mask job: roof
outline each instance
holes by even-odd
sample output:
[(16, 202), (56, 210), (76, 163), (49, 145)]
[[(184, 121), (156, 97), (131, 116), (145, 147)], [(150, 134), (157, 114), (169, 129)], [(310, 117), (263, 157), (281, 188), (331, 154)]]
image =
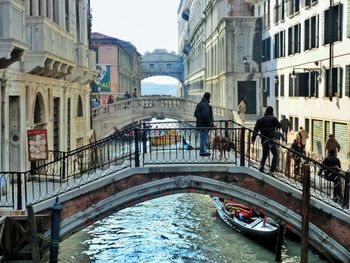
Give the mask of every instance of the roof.
[(127, 51), (130, 53), (134, 51), (138, 53), (138, 52), (135, 46), (129, 42), (116, 38), (102, 34), (98, 32), (92, 32), (91, 35), (91, 39), (92, 43), (103, 43), (107, 44), (118, 45), (122, 47)]

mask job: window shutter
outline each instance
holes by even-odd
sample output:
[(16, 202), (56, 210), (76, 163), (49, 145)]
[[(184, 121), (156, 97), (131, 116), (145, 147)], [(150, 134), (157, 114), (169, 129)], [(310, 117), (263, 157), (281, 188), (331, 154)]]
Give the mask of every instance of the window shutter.
[(345, 96), (346, 96), (350, 97), (350, 65), (346, 65), (345, 72), (345, 86), (344, 84), (345, 90)]
[(337, 92), (340, 99), (342, 96), (342, 79), (343, 71), (342, 67), (338, 67), (340, 68), (337, 68)]
[(267, 84), (267, 97), (270, 97), (270, 77), (268, 77), (269, 78), (266, 78), (267, 82), (266, 86)]
[(289, 74), (289, 95), (288, 93), (289, 97), (293, 97), (293, 85), (294, 87), (293, 82), (292, 74)]
[(350, 4), (348, 0), (347, 9), (347, 37), (350, 38)]
[(280, 92), (280, 96), (284, 97), (284, 75), (281, 75), (280, 82), (280, 90), (281, 88)]
[(308, 50), (309, 49), (310, 37), (309, 39), (310, 33), (310, 25), (309, 27), (310, 23), (310, 19), (306, 20), (305, 19), (304, 26), (304, 50)]

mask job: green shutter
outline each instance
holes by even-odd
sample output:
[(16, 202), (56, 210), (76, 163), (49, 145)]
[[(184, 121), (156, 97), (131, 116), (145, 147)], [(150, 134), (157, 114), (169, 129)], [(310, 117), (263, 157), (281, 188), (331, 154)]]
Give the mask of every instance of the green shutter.
[(350, 97), (350, 65), (346, 65), (345, 72), (345, 86), (344, 84), (345, 90), (345, 96), (346, 96)]

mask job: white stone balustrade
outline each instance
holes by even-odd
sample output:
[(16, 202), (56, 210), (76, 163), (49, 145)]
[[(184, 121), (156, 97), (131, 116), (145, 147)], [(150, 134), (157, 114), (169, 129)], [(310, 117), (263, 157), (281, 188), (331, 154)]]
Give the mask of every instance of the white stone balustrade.
[[(183, 98), (167, 97), (142, 97), (140, 98), (120, 101), (112, 104), (92, 109), (91, 115), (93, 119), (93, 128), (95, 129), (97, 138), (99, 139), (109, 135), (115, 131), (115, 127), (119, 129), (133, 122), (142, 120), (147, 118), (158, 117), (165, 117), (188, 121), (195, 121), (194, 112), (198, 102), (191, 101)], [(214, 120), (225, 120), (232, 119), (234, 115), (233, 110), (220, 107), (213, 107)]]
[[(23, 30), (23, 28), (25, 13), (23, 1), (17, 0), (0, 0), (0, 59), (3, 57), (7, 59), (11, 59), (11, 53), (15, 47), (17, 48), (25, 50), (30, 47), (25, 43), (25, 33)], [(9, 23), (5, 22), (7, 21), (12, 21)]]

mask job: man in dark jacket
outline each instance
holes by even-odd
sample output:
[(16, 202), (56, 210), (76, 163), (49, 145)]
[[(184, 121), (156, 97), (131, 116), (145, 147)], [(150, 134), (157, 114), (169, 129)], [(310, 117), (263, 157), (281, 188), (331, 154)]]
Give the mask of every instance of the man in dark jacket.
[(276, 168), (277, 162), (277, 149), (276, 145), (273, 141), (275, 132), (275, 130), (281, 127), (281, 125), (277, 119), (277, 118), (273, 116), (273, 108), (270, 106), (268, 106), (263, 117), (259, 118), (256, 123), (254, 129), (254, 133), (252, 137), (252, 142), (254, 143), (257, 135), (260, 131), (261, 136), (261, 140), (263, 152), (261, 160), (259, 172), (264, 172), (264, 166), (270, 150), (273, 156), (271, 165), (270, 172), (274, 172)]
[[(340, 175), (324, 168), (321, 168), (319, 172), (319, 176), (320, 175), (324, 172), (326, 180), (331, 181), (334, 183), (334, 193), (333, 193), (335, 201), (341, 200), (342, 196), (341, 191), (342, 191), (341, 180)], [(328, 154), (328, 156), (324, 159), (322, 163), (326, 166), (334, 170), (336, 170), (340, 171), (341, 167), (341, 165), (340, 161), (336, 156), (336, 151), (333, 149), (331, 149)]]
[[(202, 99), (201, 100), (197, 105), (194, 114), (195, 119), (196, 117), (196, 127), (199, 128), (209, 128), (214, 126), (214, 122), (212, 108), (210, 104), (209, 105), (210, 101), (211, 95), (209, 92), (205, 92)], [(208, 129), (201, 129), (200, 132), (200, 156), (210, 156), (210, 153), (207, 152), (208, 135), (209, 131)]]
[(291, 125), (288, 119), (287, 120), (285, 115), (282, 115), (282, 118), (280, 122), (283, 134), (286, 140), (286, 144), (288, 141), (288, 133), (291, 129)]

